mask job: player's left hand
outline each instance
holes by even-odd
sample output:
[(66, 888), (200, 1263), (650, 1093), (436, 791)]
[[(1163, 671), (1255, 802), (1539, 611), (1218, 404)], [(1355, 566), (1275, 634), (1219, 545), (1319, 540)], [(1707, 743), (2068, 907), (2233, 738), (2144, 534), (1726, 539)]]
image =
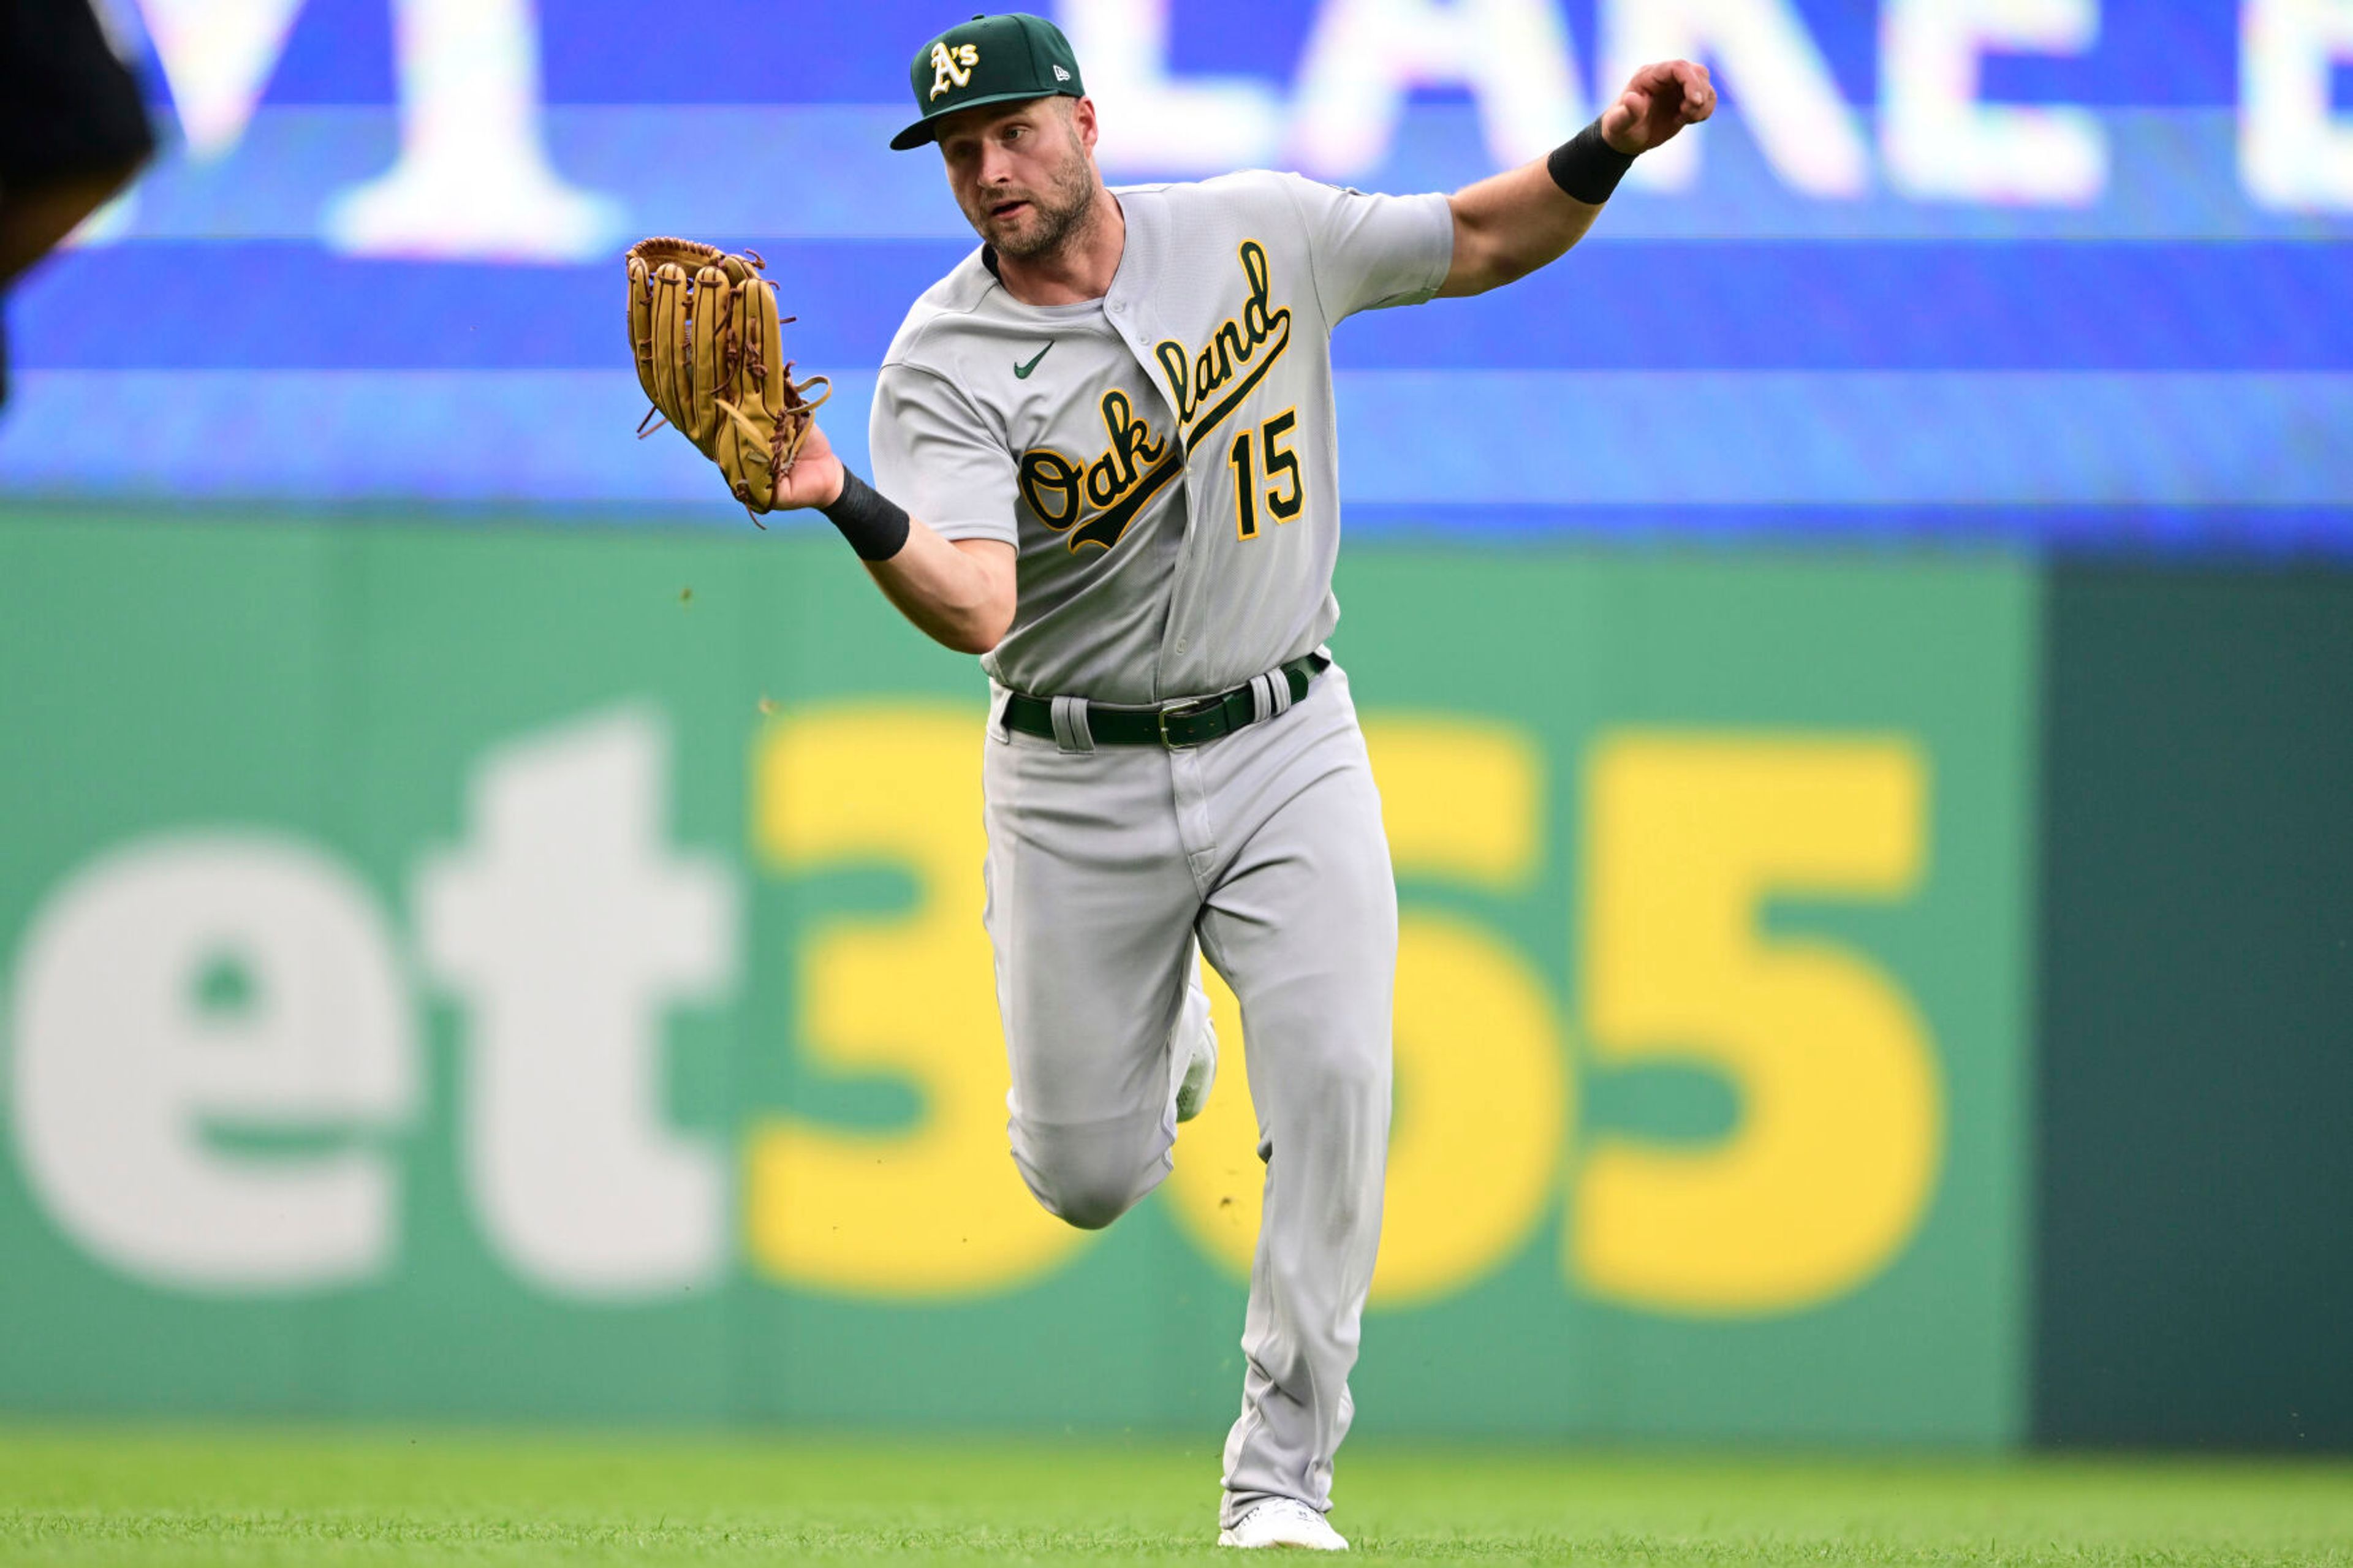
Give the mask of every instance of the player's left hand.
[(1620, 97), (1601, 116), (1601, 136), (1615, 151), (1631, 156), (1654, 149), (1674, 137), (1685, 126), (1708, 120), (1716, 105), (1716, 93), (1707, 67), (1686, 59), (1651, 64), (1637, 70)]
[(776, 479), (772, 505), (778, 510), (822, 507), (839, 498), (844, 483), (844, 467), (833, 452), (824, 431), (811, 419), (797, 454), (788, 469)]

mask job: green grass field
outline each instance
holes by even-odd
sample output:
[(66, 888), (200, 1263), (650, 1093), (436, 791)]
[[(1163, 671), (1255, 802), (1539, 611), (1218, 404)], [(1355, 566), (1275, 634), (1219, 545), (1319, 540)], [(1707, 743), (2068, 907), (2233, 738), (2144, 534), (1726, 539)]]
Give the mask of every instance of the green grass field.
[[(766, 1563), (787, 1561), (1130, 1562), (1209, 1556), (1218, 1463), (1211, 1447), (1116, 1438), (1068, 1442), (559, 1438), (224, 1428), (177, 1432), (79, 1427), (0, 1433), (0, 1563)], [(1884, 1460), (1673, 1457), (1517, 1447), (1406, 1448), (1366, 1444), (1346, 1456), (1335, 1520), (1357, 1543), (1356, 1560), (1641, 1563), (2353, 1564), (2353, 1465), (2257, 1462)]]

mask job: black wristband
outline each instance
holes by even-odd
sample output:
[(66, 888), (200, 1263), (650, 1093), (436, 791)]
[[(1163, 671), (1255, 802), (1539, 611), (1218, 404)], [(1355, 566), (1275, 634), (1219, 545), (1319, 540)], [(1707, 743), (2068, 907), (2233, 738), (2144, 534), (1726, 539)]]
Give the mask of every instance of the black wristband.
[(878, 492), (844, 464), (842, 491), (836, 500), (822, 510), (864, 562), (885, 562), (897, 554), (907, 540), (912, 523), (908, 512)]
[(1573, 199), (1597, 206), (1609, 201), (1620, 180), (1634, 162), (1634, 156), (1618, 152), (1605, 141), (1598, 119), (1548, 155), (1547, 169), (1555, 182)]

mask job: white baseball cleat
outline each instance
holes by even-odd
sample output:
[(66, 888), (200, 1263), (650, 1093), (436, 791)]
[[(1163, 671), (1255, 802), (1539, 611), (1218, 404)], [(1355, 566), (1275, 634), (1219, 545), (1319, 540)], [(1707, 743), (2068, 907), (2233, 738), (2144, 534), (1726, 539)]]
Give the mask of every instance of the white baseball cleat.
[(1323, 1514), (1298, 1500), (1279, 1497), (1254, 1505), (1230, 1527), (1220, 1531), (1218, 1545), (1248, 1549), (1282, 1547), (1330, 1552), (1348, 1551), (1348, 1542), (1335, 1531)]
[(1180, 1041), (1189, 1033), (1191, 1038), (1190, 1054), (1175, 1094), (1176, 1120), (1180, 1123), (1195, 1119), (1214, 1086), (1217, 1069), (1217, 1041), (1207, 996), (1197, 981), (1190, 988), (1177, 1028)]

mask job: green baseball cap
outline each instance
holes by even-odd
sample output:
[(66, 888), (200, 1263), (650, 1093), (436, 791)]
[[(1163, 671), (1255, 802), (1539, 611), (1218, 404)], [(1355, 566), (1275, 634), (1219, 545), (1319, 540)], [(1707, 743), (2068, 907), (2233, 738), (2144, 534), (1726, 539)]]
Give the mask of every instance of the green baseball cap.
[(915, 53), (911, 67), (911, 85), (923, 116), (892, 139), (892, 150), (909, 150), (934, 141), (939, 120), (965, 109), (1054, 95), (1082, 97), (1085, 91), (1070, 41), (1050, 20), (1023, 12), (975, 17), (931, 39)]

